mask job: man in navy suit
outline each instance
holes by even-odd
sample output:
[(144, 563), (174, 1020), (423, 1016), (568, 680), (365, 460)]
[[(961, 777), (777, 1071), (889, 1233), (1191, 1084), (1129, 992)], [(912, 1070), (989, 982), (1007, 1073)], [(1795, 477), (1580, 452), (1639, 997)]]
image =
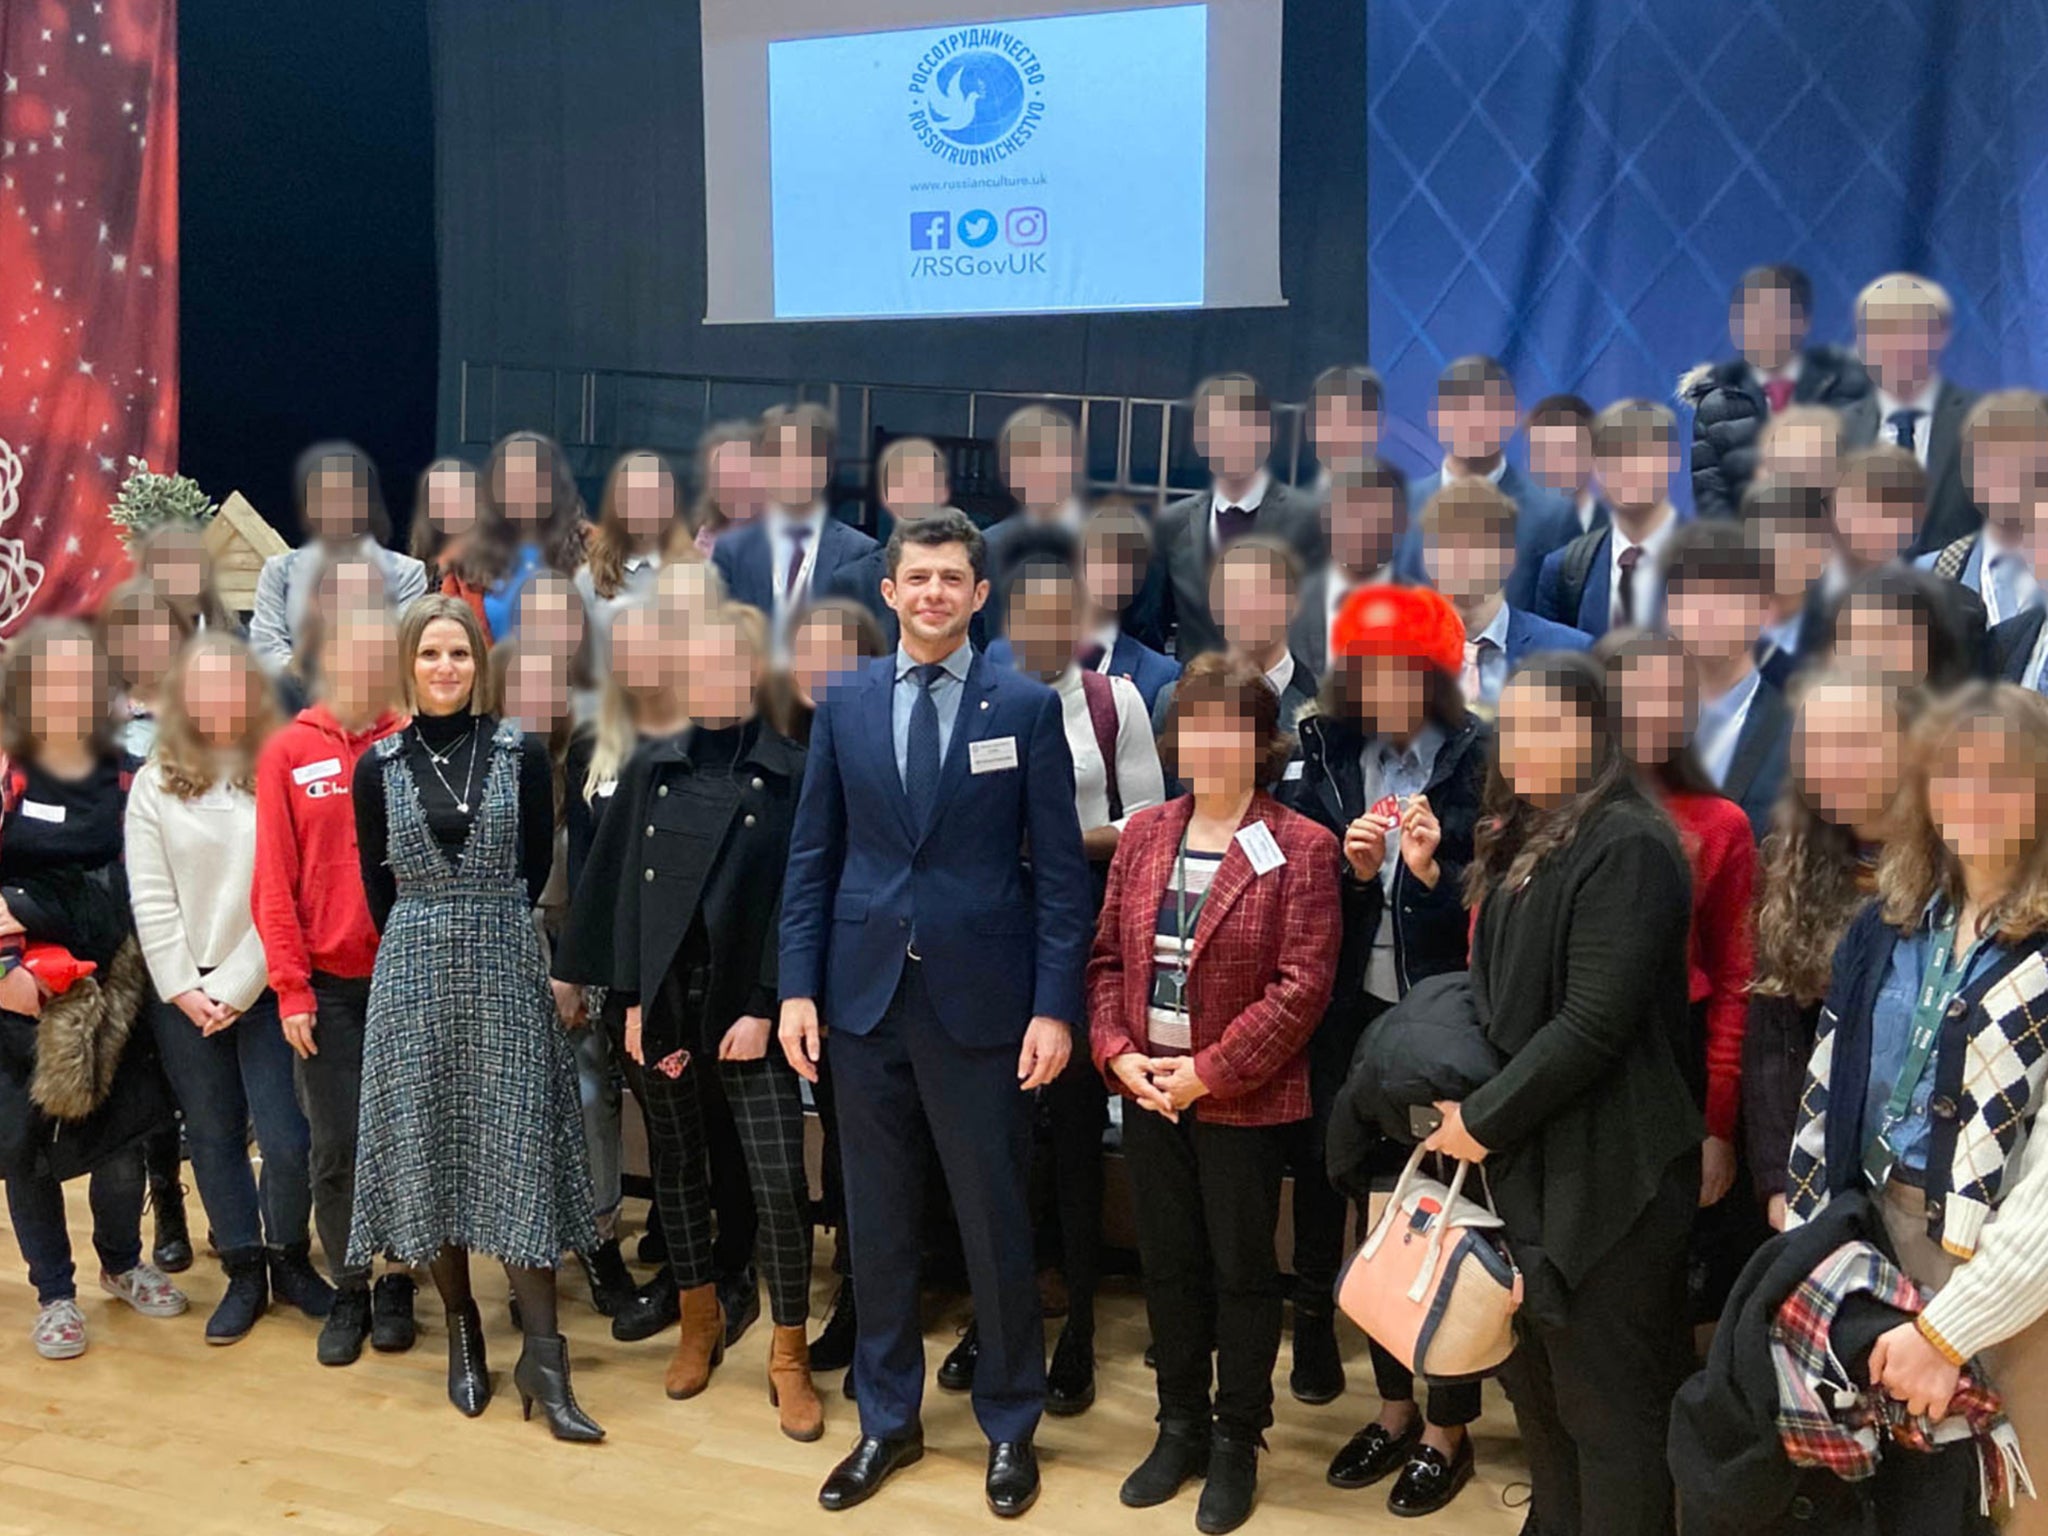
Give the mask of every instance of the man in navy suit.
[(1422, 514), (1425, 547), (1438, 589), (1457, 610), (1466, 632), (1463, 692), (1467, 703), (1487, 711), (1496, 706), (1503, 684), (1528, 655), (1543, 651), (1588, 649), (1592, 640), (1583, 631), (1539, 618), (1510, 604), (1504, 589), (1515, 560), (1516, 507), (1502, 491), (1482, 480), (1459, 480), (1439, 492)]
[(1665, 571), (1670, 630), (1689, 656), (1698, 679), (1700, 700), (1693, 747), (1708, 778), (1746, 813), (1758, 843), (1766, 835), (1787, 771), (1793, 714), (1780, 690), (1757, 671), (1753, 641), (1771, 611), (1773, 582), (1770, 561), (1754, 531), (1723, 520), (1689, 523), (1672, 541)]
[(1506, 460), (1504, 451), (1518, 424), (1515, 389), (1504, 367), (1492, 357), (1470, 356), (1454, 360), (1440, 375), (1431, 425), (1447, 451), (1440, 471), (1410, 482), (1410, 527), (1394, 563), (1397, 578), (1413, 584), (1429, 584), (1416, 517), (1444, 484), (1463, 477), (1490, 480), (1517, 505), (1517, 562), (1506, 589), (1511, 605), (1524, 608), (1532, 606), (1538, 572), (1545, 557), (1579, 533), (1572, 504), (1560, 494), (1541, 486)]
[(850, 1226), (859, 1233), (857, 1378), (863, 1435), (821, 1488), (820, 1503), (835, 1511), (865, 1502), (895, 1470), (921, 1457), (924, 1360), (919, 1315), (919, 1260), (928, 1146), (936, 1149), (953, 1203), (972, 1286), (981, 1343), (972, 1399), (990, 1448), (986, 1492), (993, 1513), (1020, 1516), (1035, 1501), (1040, 1481), (1032, 1440), (1044, 1403), (1045, 1359), (1026, 1190), (1033, 1091), (1059, 1077), (1083, 1023), (1083, 972), (1092, 935), (1093, 891), (1075, 808), (1073, 767), (1057, 693), (976, 653), (967, 638), (970, 617), (989, 596), (982, 536), (962, 514), (949, 512), (898, 526), (891, 538), (886, 596), (902, 622), (900, 648), (820, 699), (792, 838), (780, 928), (781, 1046), (796, 1072), (814, 1082), (826, 1025), (830, 1028)]
[(1543, 559), (1533, 606), (1538, 616), (1582, 630), (1596, 639), (1623, 624), (1653, 629), (1661, 624), (1662, 557), (1683, 516), (1669, 501), (1669, 487), (1677, 466), (1677, 427), (1670, 409), (1646, 400), (1622, 400), (1599, 414), (1593, 426), (1595, 466), (1610, 507), (1610, 525), (1581, 534)]
[(762, 517), (731, 530), (717, 542), (712, 559), (730, 597), (768, 613), (779, 638), (791, 618), (811, 597), (834, 591), (836, 576), (876, 548), (874, 540), (831, 515), (823, 496), (829, 477), (833, 430), (831, 419), (821, 406), (808, 404), (773, 407), (762, 416), (755, 461), (765, 475), (771, 503)]

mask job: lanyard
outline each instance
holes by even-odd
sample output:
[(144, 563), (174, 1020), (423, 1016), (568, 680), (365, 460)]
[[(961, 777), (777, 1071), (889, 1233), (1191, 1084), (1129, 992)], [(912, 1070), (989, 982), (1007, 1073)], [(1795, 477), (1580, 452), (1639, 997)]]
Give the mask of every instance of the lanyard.
[(1880, 1127), (1867, 1148), (1864, 1160), (1865, 1172), (1873, 1187), (1882, 1187), (1889, 1178), (1897, 1157), (1892, 1139), (1911, 1108), (1912, 1101), (1932, 1057), (1947, 1007), (1964, 982), (1983, 937), (1958, 961), (1953, 961), (1957, 922), (1953, 917), (1935, 930), (1911, 1022), (1907, 1054), (1882, 1115)]
[(1201, 914), (1214, 887), (1214, 877), (1198, 898), (1191, 912), (1188, 908), (1186, 882), (1188, 838), (1185, 830), (1180, 838), (1176, 860), (1176, 926), (1178, 941), (1176, 956), (1177, 979), (1181, 985), (1181, 1011), (1186, 1012), (1184, 987), (1188, 973), (1190, 938), (1199, 924)]

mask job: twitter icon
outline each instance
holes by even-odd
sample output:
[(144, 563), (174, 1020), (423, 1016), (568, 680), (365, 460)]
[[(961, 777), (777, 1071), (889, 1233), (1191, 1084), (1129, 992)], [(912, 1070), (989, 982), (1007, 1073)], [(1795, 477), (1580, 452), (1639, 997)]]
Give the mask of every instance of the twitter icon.
[(987, 210), (975, 209), (960, 215), (955, 222), (954, 231), (961, 243), (967, 247), (979, 249), (988, 245), (996, 238), (999, 228), (998, 222), (993, 214)]

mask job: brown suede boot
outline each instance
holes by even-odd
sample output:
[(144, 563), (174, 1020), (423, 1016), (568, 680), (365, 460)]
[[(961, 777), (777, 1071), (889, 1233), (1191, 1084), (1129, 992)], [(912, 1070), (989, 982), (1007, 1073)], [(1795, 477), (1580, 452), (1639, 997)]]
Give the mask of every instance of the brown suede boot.
[(715, 1284), (708, 1284), (679, 1292), (680, 1327), (677, 1347), (665, 1374), (665, 1388), (668, 1398), (680, 1400), (697, 1396), (707, 1386), (713, 1369), (723, 1360), (723, 1318)]
[(817, 1441), (824, 1433), (823, 1408), (811, 1379), (806, 1335), (803, 1326), (785, 1327), (774, 1327), (769, 1360), (769, 1393), (771, 1404), (779, 1409), (781, 1431), (790, 1438), (805, 1443)]

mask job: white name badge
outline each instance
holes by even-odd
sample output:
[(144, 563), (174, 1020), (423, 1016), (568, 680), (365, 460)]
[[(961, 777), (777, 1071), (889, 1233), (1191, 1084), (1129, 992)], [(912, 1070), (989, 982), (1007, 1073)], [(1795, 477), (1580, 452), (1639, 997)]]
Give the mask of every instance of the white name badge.
[(293, 770), (293, 780), (296, 785), (302, 786), (317, 780), (340, 774), (342, 770), (340, 758), (330, 758), (304, 765)]
[(1256, 821), (1238, 830), (1236, 840), (1245, 853), (1253, 868), (1255, 875), (1261, 876), (1284, 865), (1286, 861), (1284, 853), (1280, 850), (1267, 825), (1261, 821)]
[(969, 743), (970, 773), (977, 774), (1018, 768), (1019, 757), (1016, 737), (1012, 736)]
[(25, 799), (20, 804), (20, 809), (23, 816), (43, 822), (61, 824), (66, 821), (67, 813), (66, 806), (44, 803)]

